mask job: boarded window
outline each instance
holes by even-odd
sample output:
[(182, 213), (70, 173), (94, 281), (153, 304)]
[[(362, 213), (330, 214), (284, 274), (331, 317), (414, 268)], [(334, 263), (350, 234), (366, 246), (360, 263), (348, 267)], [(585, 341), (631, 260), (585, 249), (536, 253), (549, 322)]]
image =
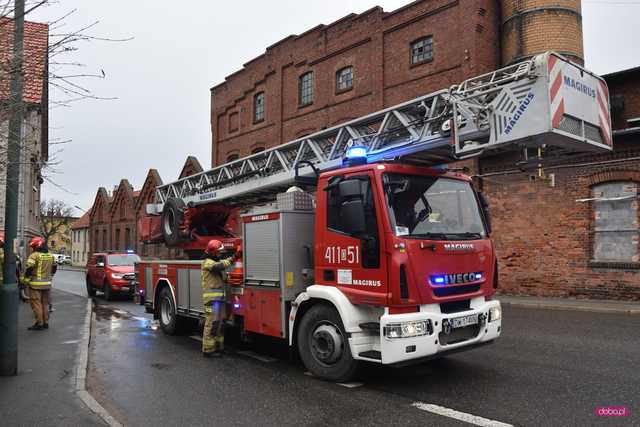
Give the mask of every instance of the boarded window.
[(239, 117), (237, 112), (234, 112), (229, 115), (229, 132), (233, 132), (238, 130), (239, 126)]
[(597, 185), (593, 187), (594, 207), (594, 262), (640, 262), (639, 249), (638, 202), (638, 184), (631, 182), (610, 182)]

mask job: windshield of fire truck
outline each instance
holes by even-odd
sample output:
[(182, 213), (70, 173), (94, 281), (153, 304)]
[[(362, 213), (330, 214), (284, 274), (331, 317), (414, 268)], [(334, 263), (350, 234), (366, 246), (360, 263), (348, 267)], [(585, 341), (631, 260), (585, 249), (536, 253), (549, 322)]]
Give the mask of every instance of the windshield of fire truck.
[(108, 255), (107, 259), (108, 265), (113, 266), (134, 266), (134, 263), (141, 261), (140, 257), (135, 254), (120, 254), (116, 255)]
[(398, 174), (385, 174), (383, 178), (390, 219), (394, 233), (398, 236), (439, 240), (467, 240), (483, 238), (486, 234), (477, 200), (469, 182), (447, 178), (426, 176)]

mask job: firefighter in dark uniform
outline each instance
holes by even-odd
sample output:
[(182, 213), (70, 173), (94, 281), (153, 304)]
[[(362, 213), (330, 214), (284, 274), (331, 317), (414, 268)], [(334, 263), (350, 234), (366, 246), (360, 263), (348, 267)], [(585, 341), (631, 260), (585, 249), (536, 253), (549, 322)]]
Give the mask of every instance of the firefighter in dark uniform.
[(220, 256), (223, 246), (222, 242), (215, 240), (210, 240), (205, 251), (206, 258), (203, 260), (201, 268), (201, 282), (203, 294), (203, 300), (205, 315), (205, 321), (203, 333), (202, 350), (204, 356), (221, 356), (224, 349), (224, 333), (223, 329), (226, 309), (225, 292), (225, 283), (222, 274), (225, 269), (232, 265), (236, 257), (234, 256), (223, 259)]
[(32, 309), (36, 320), (34, 325), (28, 328), (30, 330), (39, 330), (48, 329), (50, 293), (52, 278), (56, 271), (57, 267), (53, 256), (48, 253), (44, 239), (40, 237), (33, 237), (28, 245), (33, 249), (33, 253), (29, 256), (26, 263), (25, 280), (30, 289), (30, 300)]

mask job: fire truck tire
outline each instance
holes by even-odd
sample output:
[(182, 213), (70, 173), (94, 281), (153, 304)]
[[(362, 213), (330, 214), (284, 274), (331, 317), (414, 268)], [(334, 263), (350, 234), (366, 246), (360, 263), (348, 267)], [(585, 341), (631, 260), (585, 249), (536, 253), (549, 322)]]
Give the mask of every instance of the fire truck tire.
[(91, 282), (89, 276), (87, 276), (86, 279), (86, 288), (88, 296), (89, 297), (93, 297), (96, 295), (96, 291)]
[(185, 204), (181, 199), (175, 198), (169, 198), (165, 204), (162, 214), (162, 229), (163, 237), (166, 243), (171, 246), (181, 243), (180, 228), (183, 220)]
[(177, 314), (175, 302), (171, 293), (168, 287), (164, 286), (160, 291), (158, 299), (158, 317), (160, 326), (164, 333), (168, 335), (175, 335), (180, 332), (182, 324), (181, 320)]
[(317, 304), (309, 309), (302, 318), (297, 332), (297, 343), (299, 354), (306, 368), (317, 377), (334, 382), (343, 382), (352, 379), (356, 374), (359, 365), (358, 361), (353, 359), (344, 326), (336, 309), (326, 304)]
[(108, 281), (109, 280), (105, 280), (103, 285), (103, 289), (104, 299), (107, 301), (112, 301), (113, 299), (113, 293), (111, 289), (111, 287)]

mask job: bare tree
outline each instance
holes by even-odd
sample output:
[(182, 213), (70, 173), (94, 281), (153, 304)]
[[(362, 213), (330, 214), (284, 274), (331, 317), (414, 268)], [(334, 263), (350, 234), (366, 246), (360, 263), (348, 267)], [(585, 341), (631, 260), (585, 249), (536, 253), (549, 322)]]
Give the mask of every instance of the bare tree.
[[(95, 21), (76, 28), (69, 27), (68, 18), (76, 12), (75, 9), (61, 14), (57, 19), (44, 23), (49, 27), (42, 31), (48, 31), (48, 43), (43, 53), (39, 46), (29, 46), (29, 38), (25, 36), (25, 46), (22, 73), (26, 84), (30, 81), (42, 81), (47, 83), (50, 90), (47, 100), (51, 108), (65, 108), (78, 101), (89, 99), (109, 100), (117, 98), (101, 96), (93, 92), (87, 84), (90, 79), (104, 79), (106, 75), (105, 71), (97, 66), (91, 69), (86, 65), (74, 59), (74, 53), (78, 51), (84, 43), (95, 41), (115, 42), (129, 40), (129, 38), (119, 39), (101, 36), (94, 33), (99, 21)], [(8, 41), (12, 38), (14, 14), (14, 0), (0, 0), (0, 141), (7, 140), (9, 130), (3, 125), (12, 110), (7, 93), (12, 74), (19, 70), (12, 70), (11, 49), (5, 49)], [(50, 176), (60, 172), (58, 154), (63, 150), (59, 148), (49, 154), (48, 160), (36, 155), (37, 167), (43, 179), (51, 181)], [(25, 20), (37, 9), (57, 5), (63, 6), (63, 0), (25, 0)], [(6, 145), (0, 143), (0, 172), (6, 169)], [(58, 145), (68, 143), (68, 139), (49, 140), (50, 145)], [(35, 125), (26, 120), (25, 129), (26, 133), (38, 131), (29, 127)], [(46, 76), (34, 74), (34, 70), (46, 70)], [(29, 155), (22, 161), (29, 166), (32, 162)]]
[(56, 236), (66, 243), (70, 243), (70, 238), (66, 232), (69, 228), (71, 222), (75, 220), (73, 216), (73, 208), (64, 201), (53, 199), (40, 202), (40, 226), (42, 237), (44, 237), (48, 245), (51, 243), (51, 238)]

